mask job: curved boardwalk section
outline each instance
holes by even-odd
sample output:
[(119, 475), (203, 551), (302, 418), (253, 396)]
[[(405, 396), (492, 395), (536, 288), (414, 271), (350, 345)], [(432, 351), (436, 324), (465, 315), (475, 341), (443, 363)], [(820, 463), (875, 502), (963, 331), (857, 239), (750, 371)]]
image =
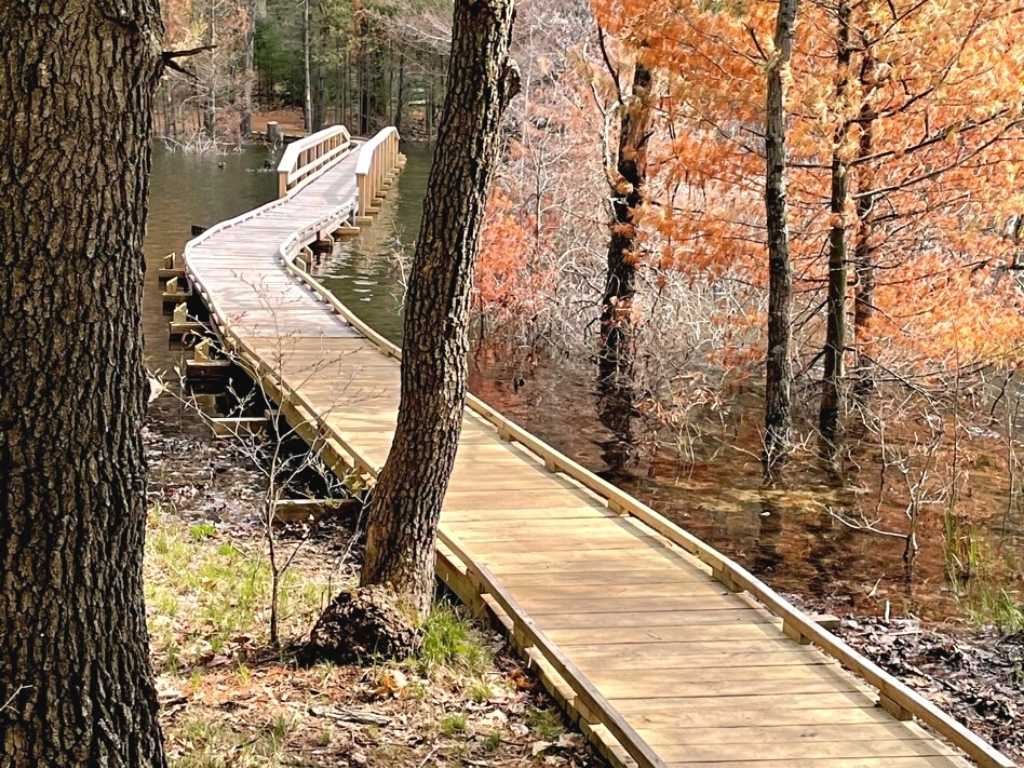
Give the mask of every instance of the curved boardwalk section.
[[(612, 761), (622, 765), (775, 768), (935, 768), (968, 764), (958, 746), (984, 766), (1013, 766), (1009, 760), (849, 648), (740, 567), (629, 496), (607, 484), (475, 399), (471, 399), (442, 517), (438, 571), (468, 604), (502, 622), (521, 651), (535, 661), (547, 685)], [(399, 402), (399, 350), (364, 325), (310, 276), (303, 265), (303, 246), (333, 231), (367, 223), (398, 169), (397, 135), (392, 130), (360, 146), (342, 129), (331, 129), (303, 140), (283, 163), (280, 200), (212, 229), (189, 244), (185, 253), (188, 276), (207, 304), (219, 332), (278, 399), (293, 425), (335, 467), (353, 466), (374, 476), (389, 453)]]

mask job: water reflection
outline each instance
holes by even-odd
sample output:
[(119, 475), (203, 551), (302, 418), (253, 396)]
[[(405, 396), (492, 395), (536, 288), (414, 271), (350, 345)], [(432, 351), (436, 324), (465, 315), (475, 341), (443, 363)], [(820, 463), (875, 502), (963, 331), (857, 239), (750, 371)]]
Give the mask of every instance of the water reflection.
[(276, 166), (276, 160), (266, 148), (253, 147), (215, 157), (167, 150), (161, 143), (154, 144), (148, 224), (144, 247), (146, 259), (146, 280), (144, 296), (144, 333), (147, 366), (165, 369), (177, 362), (179, 355), (167, 349), (168, 318), (161, 313), (161, 287), (156, 277), (165, 255), (174, 252), (180, 254), (189, 238), (192, 225), (208, 226), (240, 214), (275, 198), (277, 190), (277, 176), (263, 167), (269, 159)]

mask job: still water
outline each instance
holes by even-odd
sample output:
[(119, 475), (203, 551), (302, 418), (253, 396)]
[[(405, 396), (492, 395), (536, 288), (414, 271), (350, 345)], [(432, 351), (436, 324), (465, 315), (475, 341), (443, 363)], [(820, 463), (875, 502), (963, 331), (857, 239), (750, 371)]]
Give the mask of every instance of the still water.
[[(842, 483), (813, 468), (800, 472), (783, 488), (763, 488), (759, 462), (742, 454), (708, 454), (682, 463), (676, 451), (656, 446), (641, 424), (609, 420), (588, 366), (546, 362), (524, 368), (500, 350), (475, 349), (470, 388), (517, 422), (736, 559), (782, 592), (824, 599), (837, 612), (880, 614), (889, 606), (895, 615), (911, 613), (938, 620), (967, 621), (978, 605), (956, 595), (947, 580), (942, 514), (924, 516), (920, 533), (921, 550), (910, 578), (901, 559), (903, 542), (849, 529), (828, 513), (828, 508), (854, 508), (871, 502), (871, 447), (863, 447), (864, 476)], [(154, 160), (150, 221), (146, 244), (147, 264), (154, 274), (164, 253), (181, 252), (192, 224), (209, 225), (273, 199), (277, 181), (264, 165), (277, 162), (267, 149), (253, 148), (211, 159), (156, 148)], [(400, 341), (403, 275), (396, 254), (411, 254), (418, 231), (430, 160), (428, 148), (404, 147), (408, 160), (397, 187), (374, 222), (359, 237), (343, 242), (320, 270), (323, 282), (358, 315), (390, 339)], [(1021, 570), (1022, 520), (995, 511), (1007, 506), (1000, 471), (976, 472), (970, 498), (964, 501), (975, 520), (974, 539), (993, 561), (988, 592), (999, 596), (1004, 589), (1017, 600), (1024, 582)], [(147, 282), (145, 332), (150, 366), (169, 367), (177, 356), (167, 351), (166, 318), (161, 315), (159, 286), (150, 278)], [(739, 440), (757, 444), (758, 412), (739, 415), (729, 428)], [(897, 529), (904, 516), (902, 508), (876, 509), (884, 522)]]

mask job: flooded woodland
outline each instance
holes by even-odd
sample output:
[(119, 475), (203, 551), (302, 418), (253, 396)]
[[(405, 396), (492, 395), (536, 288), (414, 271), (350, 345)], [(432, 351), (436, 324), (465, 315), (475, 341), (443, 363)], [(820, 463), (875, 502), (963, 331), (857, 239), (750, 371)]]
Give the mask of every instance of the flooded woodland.
[[(763, 406), (753, 381), (726, 386), (705, 401), (672, 407), (684, 383), (630, 396), (600, 390), (592, 357), (574, 356), (542, 341), (523, 345), (478, 317), (471, 361), (471, 391), (515, 421), (738, 561), (781, 592), (812, 599), (843, 615), (918, 617), (963, 628), (997, 625), (1012, 633), (1024, 629), (1019, 597), (1024, 583), (1024, 518), (1017, 425), (1020, 393), (1016, 381), (999, 380), (962, 395), (959, 418), (952, 404), (943, 412), (903, 419), (896, 402), (884, 425), (854, 425), (846, 436), (843, 469), (819, 457), (813, 441), (804, 446), (774, 483), (765, 483), (760, 457)], [(404, 276), (417, 234), (430, 159), (430, 147), (411, 144), (396, 195), (387, 202), (372, 229), (344, 243), (317, 269), (327, 286), (362, 318), (392, 340), (400, 340)], [(159, 255), (181, 249), (191, 224), (203, 225), (270, 199), (277, 179), (263, 167), (272, 155), (262, 147), (225, 155), (221, 163), (158, 147), (147, 250), (152, 266)], [(166, 365), (166, 318), (151, 310), (146, 317), (151, 360)], [(981, 427), (966, 408), (993, 413)], [(907, 534), (914, 529), (917, 549), (908, 555)], [(1006, 407), (1013, 413), (1007, 433)], [(147, 283), (151, 300), (157, 287)]]

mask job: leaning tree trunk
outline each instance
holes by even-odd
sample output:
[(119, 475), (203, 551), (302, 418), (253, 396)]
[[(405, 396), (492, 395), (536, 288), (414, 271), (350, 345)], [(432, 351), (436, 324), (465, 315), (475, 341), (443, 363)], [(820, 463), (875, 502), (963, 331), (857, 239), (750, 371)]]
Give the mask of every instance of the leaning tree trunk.
[(785, 77), (792, 51), (794, 25), (799, 0), (780, 0), (774, 38), (774, 55), (769, 64), (767, 78), (766, 121), (766, 178), (765, 201), (769, 257), (769, 299), (766, 374), (765, 450), (764, 463), (768, 475), (784, 459), (790, 448), (792, 371), (790, 356), (791, 338), (792, 268), (790, 259), (786, 194), (787, 184), (785, 134)]
[(147, 208), (152, 108), (161, 62), (162, 25), (156, 0), (56, 0), (40, 10), (27, 3), (0, 3), (0, 174), (0, 592), (0, 761), (6, 768), (97, 766), (112, 768), (164, 766), (143, 602), (142, 565), (145, 523), (145, 465), (140, 432), (147, 400), (142, 358), (141, 311), (144, 264), (142, 246)]
[(633, 323), (632, 313), (636, 279), (636, 218), (643, 201), (643, 187), (646, 181), (648, 135), (651, 113), (651, 73), (641, 62), (634, 65), (631, 96), (621, 107), (616, 183), (613, 190), (613, 215), (607, 258), (606, 278), (601, 313), (601, 346), (599, 354), (599, 375), (602, 382), (611, 383), (621, 376), (628, 380), (632, 373)]
[(518, 71), (509, 53), (514, 12), (514, 0), (456, 0), (450, 72), (406, 303), (400, 410), (393, 445), (376, 487), (369, 520), (362, 585), (385, 584), (400, 595), (423, 618), (429, 609), (433, 592), (436, 530), (460, 435), (468, 372), (468, 318), (471, 287), (488, 187), (500, 143), (499, 123), (509, 101), (519, 88)]
[(839, 121), (834, 132), (830, 208), (832, 220), (829, 238), (826, 339), (824, 350), (824, 372), (819, 413), (819, 428), (823, 441), (825, 455), (834, 458), (838, 451), (841, 412), (844, 406), (843, 378), (846, 347), (846, 309), (848, 266), (845, 217), (848, 198), (848, 165), (844, 157), (850, 124), (846, 114), (846, 99), (848, 95), (852, 52), (850, 41), (851, 8), (848, 0), (840, 0), (838, 12), (836, 101), (839, 113)]

